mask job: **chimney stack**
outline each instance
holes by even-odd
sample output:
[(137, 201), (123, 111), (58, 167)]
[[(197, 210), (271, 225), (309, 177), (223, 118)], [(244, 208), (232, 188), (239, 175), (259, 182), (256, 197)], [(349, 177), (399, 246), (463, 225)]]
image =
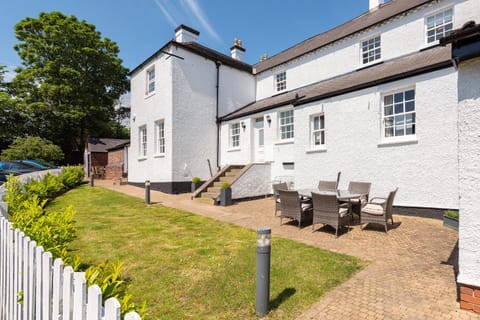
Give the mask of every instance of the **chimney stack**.
[(379, 6), (383, 4), (384, 4), (384, 0), (369, 0), (369, 11), (378, 9)]
[(261, 55), (259, 60), (260, 62), (264, 61), (268, 59), (268, 55), (267, 53), (263, 53), (265, 54)]
[(231, 57), (234, 59), (244, 62), (244, 58), (245, 52), (246, 51), (242, 46), (242, 41), (236, 38), (235, 37), (233, 46), (230, 48), (231, 52)]
[(193, 42), (198, 42), (198, 39), (200, 32), (192, 28), (182, 24), (175, 29), (175, 32), (176, 42), (182, 43)]

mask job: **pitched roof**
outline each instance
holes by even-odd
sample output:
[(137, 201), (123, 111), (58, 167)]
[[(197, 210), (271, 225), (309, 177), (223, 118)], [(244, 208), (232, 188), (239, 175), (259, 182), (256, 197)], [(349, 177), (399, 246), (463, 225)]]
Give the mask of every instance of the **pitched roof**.
[(128, 139), (121, 139), (99, 138), (89, 138), (87, 144), (88, 142), (88, 150), (91, 152), (108, 152), (109, 149), (114, 149), (122, 145), (128, 144), (131, 141)]
[(348, 36), (382, 22), (407, 11), (434, 0), (392, 0), (382, 5), (377, 9), (366, 12), (358, 17), (330, 30), (312, 37), (297, 44), (275, 55), (268, 59), (253, 65), (253, 72), (257, 74), (294, 59)]
[(452, 62), (450, 58), (450, 46), (444, 47), (438, 46), (433, 48), (390, 60), (365, 68), (309, 85), (281, 94), (250, 103), (242, 108), (221, 118), (222, 121), (229, 120), (275, 108), (280, 106), (292, 104), (299, 105), (314, 101), (331, 97), (385, 83), (452, 66)]
[(151, 61), (157, 56), (162, 53), (166, 53), (165, 49), (171, 45), (174, 45), (201, 56), (214, 62), (218, 61), (223, 64), (244, 71), (251, 73), (252, 71), (252, 66), (244, 62), (234, 59), (229, 56), (194, 42), (181, 43), (173, 40), (171, 40), (140, 64), (129, 73), (130, 76), (137, 71), (143, 67)]

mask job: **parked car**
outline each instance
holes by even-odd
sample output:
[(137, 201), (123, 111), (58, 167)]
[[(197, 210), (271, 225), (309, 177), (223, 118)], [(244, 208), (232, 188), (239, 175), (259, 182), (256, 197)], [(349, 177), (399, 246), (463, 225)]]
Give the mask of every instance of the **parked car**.
[(8, 180), (7, 179), (11, 173), (12, 174), (15, 176), (22, 174), (17, 171), (9, 170), (0, 170), (0, 185), (1, 185)]
[(14, 160), (15, 162), (22, 163), (32, 166), (41, 170), (54, 169), (59, 168), (59, 166), (57, 166), (54, 164), (41, 160), (33, 160), (29, 159), (27, 160)]
[(10, 171), (14, 172), (18, 172), (20, 174), (32, 172), (42, 170), (30, 164), (13, 161), (0, 161), (0, 170)]

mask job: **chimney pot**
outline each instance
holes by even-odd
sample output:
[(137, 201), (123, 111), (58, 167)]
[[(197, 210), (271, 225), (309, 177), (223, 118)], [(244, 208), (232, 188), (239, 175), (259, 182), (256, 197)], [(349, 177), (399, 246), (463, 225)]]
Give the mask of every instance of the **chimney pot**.
[(232, 58), (243, 62), (244, 60), (245, 51), (246, 51), (242, 46), (242, 41), (236, 38), (234, 38), (234, 42), (232, 47), (230, 48), (231, 52), (231, 56)]

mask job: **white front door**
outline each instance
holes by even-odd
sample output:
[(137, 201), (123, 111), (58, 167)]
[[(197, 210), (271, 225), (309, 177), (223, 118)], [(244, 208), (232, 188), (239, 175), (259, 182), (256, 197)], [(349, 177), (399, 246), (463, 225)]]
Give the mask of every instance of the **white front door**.
[(264, 162), (264, 121), (263, 117), (259, 118), (254, 119), (253, 139), (253, 143), (254, 151), (253, 149), (254, 161), (257, 162)]

